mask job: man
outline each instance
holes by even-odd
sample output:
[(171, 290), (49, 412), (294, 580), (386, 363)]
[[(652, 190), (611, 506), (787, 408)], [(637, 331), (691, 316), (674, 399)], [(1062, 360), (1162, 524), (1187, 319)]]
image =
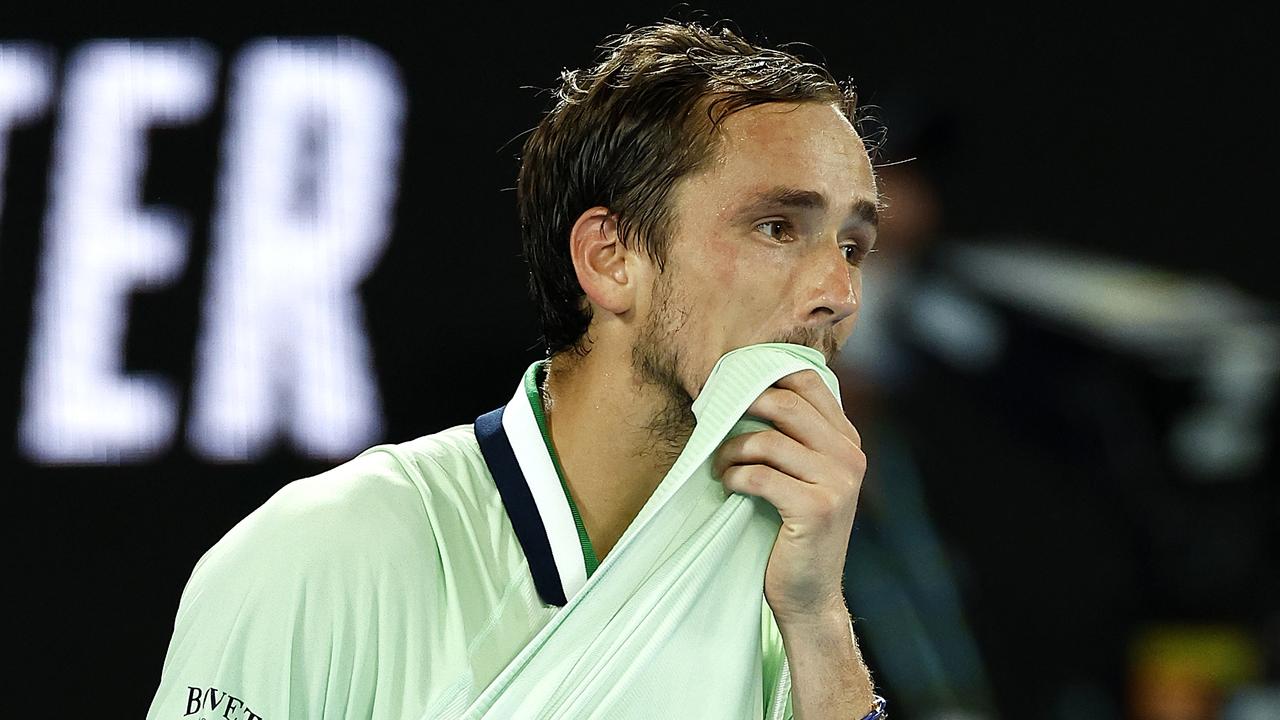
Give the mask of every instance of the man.
[[(597, 67), (564, 74), (557, 103), (526, 142), (518, 185), (523, 242), (550, 358), (530, 366), (509, 405), (476, 421), (407, 443), (372, 449), (341, 468), (287, 486), (202, 557), (185, 591), (152, 717), (471, 717), (509, 664), (606, 569), (611, 554), (688, 442), (696, 424), (692, 408), (718, 359), (732, 350), (770, 341), (809, 345), (829, 361), (853, 331), (860, 288), (859, 265), (875, 241), (877, 192), (867, 152), (849, 120), (855, 100), (824, 69), (695, 25), (661, 24), (615, 38)], [(764, 695), (789, 692), (795, 719), (884, 717), (851, 634), (840, 578), (865, 462), (856, 432), (816, 372), (796, 372), (760, 394), (746, 411), (774, 427), (726, 440), (715, 455), (714, 472), (727, 490), (765, 499), (782, 519), (763, 577), (765, 625), (759, 656)]]

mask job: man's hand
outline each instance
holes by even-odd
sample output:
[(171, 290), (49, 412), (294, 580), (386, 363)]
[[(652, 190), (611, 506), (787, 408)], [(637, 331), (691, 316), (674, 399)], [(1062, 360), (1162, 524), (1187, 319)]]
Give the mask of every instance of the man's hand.
[(767, 390), (748, 408), (748, 414), (772, 423), (775, 429), (740, 435), (722, 444), (712, 467), (727, 489), (764, 498), (778, 509), (783, 522), (766, 568), (764, 594), (779, 626), (791, 671), (793, 707), (797, 720), (824, 720), (828, 718), (861, 718), (872, 709), (874, 694), (870, 676), (853, 638), (841, 586), (846, 553), (866, 463), (860, 437), (816, 372), (804, 370), (784, 377)]
[(765, 573), (765, 596), (780, 626), (800, 624), (845, 613), (841, 582), (856, 505), (866, 465), (859, 435), (817, 373), (808, 369), (788, 375), (769, 388), (749, 407), (747, 414), (771, 422), (776, 429), (744, 434), (724, 442), (717, 454), (712, 468), (728, 490), (764, 498), (778, 509), (783, 522)]

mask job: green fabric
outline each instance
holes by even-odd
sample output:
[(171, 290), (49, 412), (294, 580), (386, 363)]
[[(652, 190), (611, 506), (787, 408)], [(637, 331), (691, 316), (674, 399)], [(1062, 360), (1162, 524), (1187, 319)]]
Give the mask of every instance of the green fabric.
[[(469, 423), (398, 445), (378, 446), (330, 472), (288, 484), (230, 531), (199, 560), (183, 593), (149, 718), (300, 719), (522, 717), (790, 717), (789, 680), (781, 638), (761, 592), (764, 563), (777, 531), (777, 511), (750, 497), (725, 498), (720, 485), (690, 466), (732, 432), (761, 426), (734, 422), (760, 390), (792, 369), (814, 368), (835, 388), (817, 352), (796, 346), (774, 346), (774, 350), (737, 350), (722, 360), (693, 408), (700, 424), (685, 452), (615, 548), (564, 610), (541, 603), (524, 556)], [(553, 674), (540, 683), (533, 674), (562, 649), (577, 661), (551, 662)], [(657, 645), (685, 655), (674, 660)]]
[(688, 444), (628, 529), (588, 582), (466, 710), (464, 718), (606, 718), (612, 720), (661, 717), (733, 718), (762, 717), (774, 719), (790, 717), (789, 672), (784, 659), (769, 684), (761, 660), (763, 621), (763, 575), (781, 523), (775, 508), (759, 498), (727, 493), (711, 471), (713, 453), (727, 438), (768, 427), (761, 421), (743, 417), (750, 404), (775, 381), (798, 370), (815, 369), (838, 399), (837, 381), (816, 350), (790, 344), (764, 344), (731, 351), (718, 361), (692, 408), (698, 422)]
[(419, 717), (442, 696), (472, 695), (485, 686), (559, 609), (540, 602), (525, 559), (470, 426), (464, 425), (399, 445), (378, 447), (325, 474), (290, 483), (242, 521), (199, 560), (182, 595), (161, 681), (147, 718), (186, 718), (192, 689), (205, 690), (203, 717), (250, 720), (251, 715), (228, 708), (228, 696), (238, 699), (264, 720), (374, 718), (393, 720)]
[(598, 566), (599, 562), (575, 502), (572, 497), (557, 453), (551, 439), (539, 390), (541, 377), (545, 372), (546, 360), (533, 363), (524, 374), (524, 387), (545, 445), (550, 456), (570, 509), (578, 534), (583, 554), (587, 578), (591, 576)]

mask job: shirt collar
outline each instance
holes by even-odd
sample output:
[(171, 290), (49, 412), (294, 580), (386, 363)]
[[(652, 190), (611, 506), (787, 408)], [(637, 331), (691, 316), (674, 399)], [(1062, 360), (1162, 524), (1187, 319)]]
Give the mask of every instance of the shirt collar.
[(536, 388), (538, 374), (544, 360), (530, 365), (511, 399), (505, 406), (480, 417), (476, 422), (476, 435), (486, 462), (498, 488), (508, 515), (526, 556), (535, 585), (545, 603), (562, 606), (579, 591), (586, 582), (589, 547), (567, 492), (559, 477), (549, 440), (545, 438), (535, 413), (541, 410)]

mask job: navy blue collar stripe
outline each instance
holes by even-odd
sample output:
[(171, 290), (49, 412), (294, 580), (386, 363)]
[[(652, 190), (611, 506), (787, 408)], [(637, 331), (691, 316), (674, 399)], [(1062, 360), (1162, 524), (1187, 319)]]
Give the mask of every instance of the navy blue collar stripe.
[(516, 535), (526, 556), (536, 589), (545, 603), (563, 607), (567, 602), (546, 529), (502, 423), (505, 406), (476, 418), (475, 424), (476, 437), (488, 468), (494, 480)]

